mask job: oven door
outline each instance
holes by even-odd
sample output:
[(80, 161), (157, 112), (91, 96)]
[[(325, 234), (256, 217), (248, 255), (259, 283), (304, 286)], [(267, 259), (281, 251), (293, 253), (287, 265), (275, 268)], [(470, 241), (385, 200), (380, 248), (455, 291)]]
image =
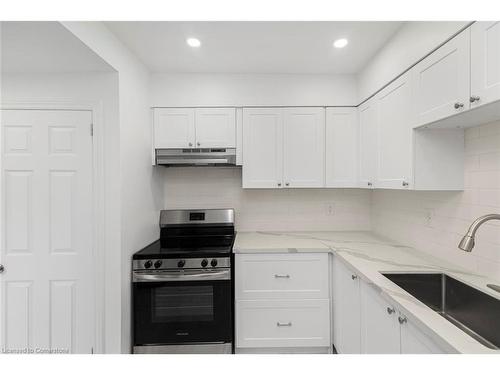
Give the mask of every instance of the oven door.
[(187, 343), (213, 343), (232, 342), (232, 307), (231, 274), (229, 269), (218, 269), (213, 271), (203, 270), (141, 272), (134, 272), (133, 279), (134, 335), (134, 346), (143, 345), (153, 345)]

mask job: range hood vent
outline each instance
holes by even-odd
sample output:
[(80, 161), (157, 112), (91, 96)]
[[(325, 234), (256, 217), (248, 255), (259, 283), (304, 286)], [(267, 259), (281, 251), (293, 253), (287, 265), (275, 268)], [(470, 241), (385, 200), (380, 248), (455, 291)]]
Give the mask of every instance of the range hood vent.
[(156, 165), (168, 166), (232, 166), (236, 165), (236, 148), (192, 148), (190, 149), (155, 149), (155, 157)]

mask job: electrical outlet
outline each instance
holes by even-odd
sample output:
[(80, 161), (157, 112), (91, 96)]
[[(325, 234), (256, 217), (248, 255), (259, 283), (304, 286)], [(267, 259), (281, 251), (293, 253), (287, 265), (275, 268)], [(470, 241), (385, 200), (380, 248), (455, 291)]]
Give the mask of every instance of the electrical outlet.
[(425, 225), (428, 227), (433, 228), (434, 224), (434, 218), (435, 214), (433, 209), (425, 209), (424, 217)]
[(335, 214), (335, 204), (331, 202), (330, 203), (326, 203), (325, 207), (326, 211), (326, 215), (329, 216), (334, 216)]

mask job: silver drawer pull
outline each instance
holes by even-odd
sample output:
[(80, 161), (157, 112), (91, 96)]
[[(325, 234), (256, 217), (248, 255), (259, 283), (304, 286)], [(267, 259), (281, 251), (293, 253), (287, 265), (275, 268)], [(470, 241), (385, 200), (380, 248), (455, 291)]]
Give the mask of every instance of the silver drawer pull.
[(284, 323), (277, 322), (277, 326), (280, 327), (290, 327), (292, 326), (292, 322)]
[(285, 278), (289, 279), (290, 277), (290, 275), (288, 274), (284, 275), (276, 274), (273, 276), (276, 278)]

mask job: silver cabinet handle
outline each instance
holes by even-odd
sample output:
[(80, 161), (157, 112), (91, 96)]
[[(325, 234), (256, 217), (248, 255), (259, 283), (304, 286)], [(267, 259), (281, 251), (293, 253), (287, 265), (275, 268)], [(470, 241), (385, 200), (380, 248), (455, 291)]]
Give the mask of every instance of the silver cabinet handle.
[(0, 273), (3, 273), (5, 271), (5, 267), (1, 264), (0, 265)]
[(276, 278), (285, 278), (289, 279), (290, 277), (290, 275), (288, 274), (284, 275), (276, 274), (273, 276)]
[(460, 108), (464, 107), (464, 104), (459, 102), (458, 102), (454, 104), (454, 108), (456, 109), (460, 109)]
[(405, 181), (403, 181), (402, 184), (403, 187), (405, 187), (409, 186), (409, 183)]
[(190, 147), (194, 146), (193, 145), (190, 141), (188, 145), (190, 146), (188, 147)]
[(372, 182), (367, 182), (367, 186), (371, 186), (370, 187), (372, 186)]
[(200, 146), (201, 145), (200, 142), (197, 142), (197, 146)]
[(406, 323), (407, 322), (407, 318), (405, 317), (399, 316), (398, 319), (399, 323), (402, 324)]
[(395, 311), (395, 309), (390, 307), (387, 307), (387, 313), (390, 315), (394, 313)]
[(289, 182), (286, 182), (285, 185), (288, 186), (289, 186)]
[(356, 275), (351, 275), (352, 280), (354, 280), (358, 278), (358, 276)]
[(279, 181), (277, 184), (278, 187), (281, 187), (282, 185)]
[(480, 100), (480, 96), (471, 96), (470, 99), (470, 103), (473, 103)]
[(284, 323), (277, 322), (277, 326), (280, 327), (290, 327), (292, 326), (292, 322)]

